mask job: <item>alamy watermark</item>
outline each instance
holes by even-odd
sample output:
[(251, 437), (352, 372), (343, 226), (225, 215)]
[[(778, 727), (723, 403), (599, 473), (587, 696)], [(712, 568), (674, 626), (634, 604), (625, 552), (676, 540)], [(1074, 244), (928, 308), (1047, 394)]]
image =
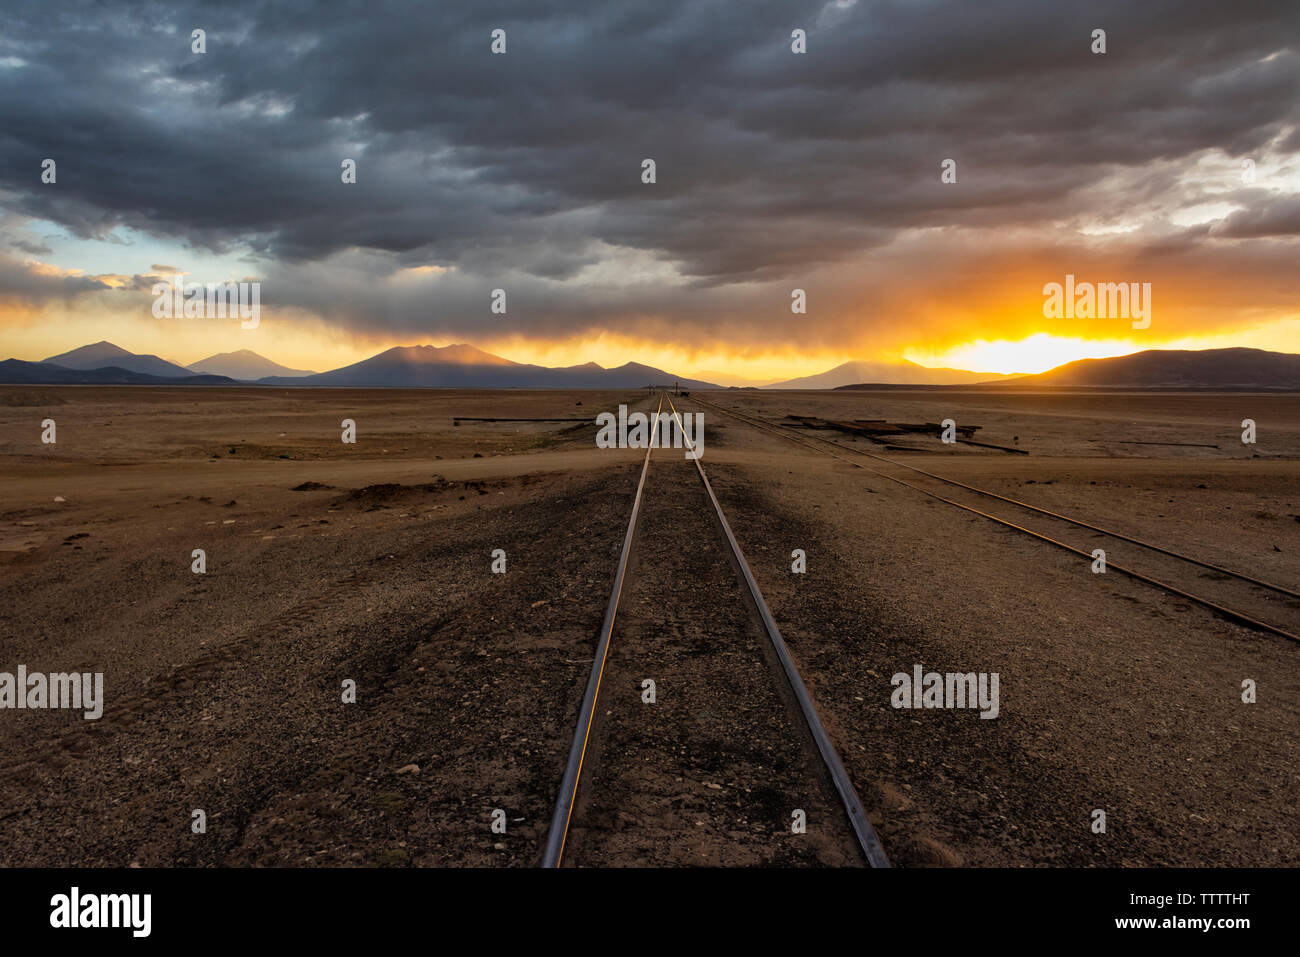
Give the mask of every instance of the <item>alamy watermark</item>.
[(628, 413), (627, 406), (620, 404), (617, 416), (611, 412), (603, 412), (597, 415), (595, 422), (600, 428), (596, 436), (597, 448), (621, 448), (642, 449), (650, 447), (685, 448), (686, 459), (700, 459), (704, 450), (704, 413), (659, 414), (653, 423), (646, 413), (638, 412)]
[(18, 665), (17, 674), (0, 671), (0, 709), (65, 709), (82, 710), (85, 720), (98, 720), (103, 714), (103, 673), (28, 673), (26, 665)]
[(130, 929), (134, 938), (148, 937), (151, 932), (151, 894), (145, 893), (100, 894), (84, 893), (74, 885), (67, 894), (57, 894), (51, 897), (50, 926), (57, 929), (98, 928), (112, 928)]
[(916, 664), (911, 675), (901, 672), (892, 675), (891, 682), (895, 689), (891, 696), (891, 706), (896, 709), (979, 708), (981, 719), (996, 719), (999, 713), (999, 673), (953, 673), (923, 672), (922, 665)]
[(1073, 274), (1066, 274), (1065, 283), (1049, 282), (1043, 286), (1043, 316), (1050, 319), (1073, 318), (1115, 318), (1132, 319), (1132, 329), (1147, 329), (1151, 321), (1151, 283), (1108, 283), (1076, 282)]

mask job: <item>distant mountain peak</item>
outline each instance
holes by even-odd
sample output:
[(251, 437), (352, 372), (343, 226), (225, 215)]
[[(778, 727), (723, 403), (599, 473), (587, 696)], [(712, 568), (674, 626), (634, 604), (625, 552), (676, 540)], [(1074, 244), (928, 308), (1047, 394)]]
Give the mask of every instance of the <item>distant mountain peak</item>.
[(58, 359), (80, 358), (128, 356), (133, 354), (106, 340), (101, 340), (40, 361), (57, 364)]
[(298, 370), (289, 368), (273, 361), (249, 349), (242, 349), (235, 351), (216, 354), (190, 364), (186, 368), (196, 373), (226, 376), (235, 380), (252, 381), (273, 376), (279, 376), (289, 378), (298, 378), (316, 374), (311, 370)]
[(519, 365), (512, 361), (485, 351), (469, 344), (458, 343), (441, 347), (425, 344), (409, 346), (397, 346), (385, 351), (379, 355), (410, 362), (436, 364), (461, 365)]
[(982, 373), (946, 368), (930, 368), (905, 359), (888, 361), (853, 360), (816, 375), (801, 377), (764, 386), (769, 389), (830, 389), (859, 384), (953, 385), (1002, 380), (1008, 377), (993, 373)]
[(105, 340), (101, 341), (41, 360), (46, 364), (55, 365), (68, 369), (89, 370), (104, 368), (117, 368), (137, 373), (162, 377), (185, 377), (195, 374), (183, 366), (169, 362), (154, 355), (133, 354)]

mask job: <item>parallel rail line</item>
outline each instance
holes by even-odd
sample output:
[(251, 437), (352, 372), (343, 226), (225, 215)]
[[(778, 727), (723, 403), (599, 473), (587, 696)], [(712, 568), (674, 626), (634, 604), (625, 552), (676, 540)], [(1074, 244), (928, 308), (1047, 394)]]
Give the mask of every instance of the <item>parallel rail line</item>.
[[(1148, 549), (1293, 598), (1300, 598), (1300, 592), (1213, 564), (1159, 545), (944, 477), (910, 465), (814, 436), (805, 436), (758, 416), (737, 411), (693, 395), (691, 399), (708, 408), (820, 453), (825, 454), (898, 484), (1091, 560), (1090, 553), (1054, 538), (947, 497), (874, 468), (830, 449), (851, 453), (910, 470), (938, 481), (1014, 505)], [(1237, 623), (1300, 643), (1300, 636), (1285, 629), (1108, 560), (1107, 568), (1180, 597)]]

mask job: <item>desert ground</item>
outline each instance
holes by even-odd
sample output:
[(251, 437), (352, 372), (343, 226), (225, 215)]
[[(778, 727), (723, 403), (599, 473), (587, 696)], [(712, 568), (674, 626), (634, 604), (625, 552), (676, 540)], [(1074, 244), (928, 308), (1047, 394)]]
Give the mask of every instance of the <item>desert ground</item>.
[[(645, 452), (595, 447), (596, 415), (622, 404), (653, 412), (659, 393), (306, 390), (264, 388), (0, 387), (0, 672), (103, 672), (105, 707), (98, 721), (67, 710), (0, 710), (0, 864), (139, 866), (534, 866), (540, 857), (608, 598)], [(901, 463), (1073, 516), (1300, 592), (1300, 396), (1271, 394), (1109, 394), (899, 390), (786, 393), (728, 390), (673, 398), (681, 411), (705, 412), (705, 469), (885, 849), (896, 866), (1300, 865), (1300, 646), (1118, 573), (1094, 574), (1087, 560), (892, 481), (891, 475), (1020, 524), (1297, 633), (1300, 601), (906, 471)], [(805, 739), (727, 555), (693, 464), (678, 449), (655, 449), (566, 856), (566, 866), (858, 866), (846, 820)], [(717, 405), (784, 422), (788, 416), (980, 425), (976, 438), (1026, 454), (910, 436), (902, 453), (845, 433), (801, 430), (887, 459), (827, 456), (714, 411)], [(999, 673), (1000, 711), (893, 708), (891, 675), (924, 670)], [(546, 422), (454, 422), (455, 417), (558, 419)], [(1257, 443), (1241, 442), (1244, 418), (1257, 422)], [(42, 444), (43, 420), (56, 420), (57, 442)], [(792, 550), (805, 550), (807, 572), (792, 573)], [(344, 418), (356, 422), (356, 444), (341, 442)], [(791, 833), (793, 810), (806, 813), (807, 833)], [(193, 550), (205, 550), (206, 572), (192, 572)], [(493, 550), (505, 551), (506, 572), (493, 573)], [(656, 681), (656, 702), (643, 701), (644, 679)]]

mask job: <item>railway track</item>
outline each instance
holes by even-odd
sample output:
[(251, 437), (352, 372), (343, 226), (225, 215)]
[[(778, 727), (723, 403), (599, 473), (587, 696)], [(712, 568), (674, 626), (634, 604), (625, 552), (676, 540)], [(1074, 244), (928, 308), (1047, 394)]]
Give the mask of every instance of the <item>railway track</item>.
[[(864, 457), (890, 467), (905, 469), (926, 479), (1010, 505), (1059, 522), (1088, 530), (1094, 534), (1122, 541), (1183, 564), (1207, 570), (1221, 578), (1246, 585), (1255, 592), (1282, 596), (1294, 603), (1300, 599), (1300, 592), (1092, 523), (945, 477), (914, 466), (817, 436), (808, 436), (753, 414), (738, 411), (692, 395), (699, 405), (800, 445), (820, 454), (828, 455), (885, 479), (1092, 561), (1093, 553), (1014, 522), (863, 463)], [(1107, 559), (1106, 569), (1127, 576), (1191, 602), (1235, 623), (1300, 643), (1300, 633), (1187, 590), (1171, 583), (1115, 563)]]
[[(890, 864), (837, 752), (828, 735), (698, 458), (692, 462), (709, 504), (708, 517), (686, 506), (685, 486), (667, 489), (665, 501), (699, 524), (690, 530), (703, 539), (709, 526), (721, 532), (726, 560), (720, 561), (716, 548), (697, 547), (695, 561), (708, 552), (715, 574), (721, 569), (742, 602), (724, 604), (725, 584), (716, 577), (706, 595), (695, 596), (713, 630), (754, 629), (755, 617), (761, 624), (761, 656), (708, 634), (689, 647), (685, 635), (668, 640), (656, 634), (666, 627), (661, 617), (644, 621), (640, 645), (654, 645), (647, 658), (670, 676), (665, 685), (692, 719), (711, 709), (727, 712), (723, 721), (714, 720), (703, 738), (695, 722), (680, 742), (666, 743), (665, 711), (623, 721), (610, 710), (601, 715), (602, 687), (620, 667), (611, 654), (618, 634), (625, 659), (635, 657), (637, 605), (620, 617), (620, 600), (636, 590), (634, 551), (655, 542), (637, 544), (654, 444), (647, 448), (577, 724), (542, 855), (542, 867), (560, 867), (570, 852), (575, 821), (587, 815), (586, 835), (606, 827), (602, 821), (636, 816), (627, 809), (599, 813), (601, 782), (597, 769), (601, 763), (617, 765), (615, 772), (635, 780), (622, 794), (634, 812), (645, 802), (671, 803), (652, 839), (699, 843), (688, 819), (678, 807), (692, 798), (674, 797), (673, 787), (690, 773), (678, 760), (694, 767), (714, 761), (718, 775), (740, 777), (734, 792), (748, 792), (722, 812), (722, 818), (738, 817), (737, 807), (752, 808), (761, 822), (754, 827), (755, 840), (772, 843), (775, 806), (788, 813), (779, 784), (815, 770), (820, 782), (803, 791), (824, 819), (840, 814), (847, 826), (833, 842), (823, 834), (787, 853), (812, 853), (804, 849), (835, 843), (830, 861), (886, 867)], [(672, 415), (681, 429), (681, 418), (671, 400), (661, 395), (650, 433), (658, 437), (661, 416)], [(661, 573), (665, 555), (676, 555), (670, 547), (662, 546), (647, 574)], [(618, 738), (619, 749), (597, 747), (603, 723), (607, 737)], [(734, 829), (713, 837), (713, 845), (738, 839)], [(686, 862), (710, 863), (698, 849)], [(666, 598), (677, 601), (682, 589), (668, 589)], [(600, 842), (588, 836), (585, 847), (599, 849)], [(762, 808), (759, 793), (767, 794), (770, 807)], [(683, 688), (694, 682), (694, 698)], [(764, 736), (781, 739), (764, 745)], [(634, 677), (630, 670), (619, 682)]]

